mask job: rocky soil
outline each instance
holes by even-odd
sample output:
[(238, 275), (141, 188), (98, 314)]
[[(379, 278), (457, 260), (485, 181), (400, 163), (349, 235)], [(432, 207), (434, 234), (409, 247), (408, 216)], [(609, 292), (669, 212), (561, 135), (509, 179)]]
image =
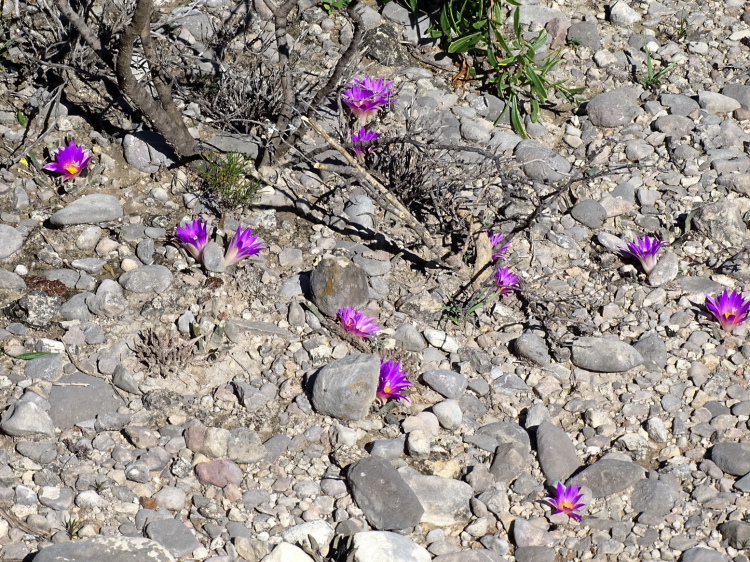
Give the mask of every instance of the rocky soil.
[[(432, 211), (423, 215), (454, 269), (436, 267), (413, 232), (335, 171), (346, 163), (332, 150), (315, 157), (333, 164), (327, 171), (291, 165), (279, 170), (256, 204), (220, 218), (191, 169), (170, 167), (170, 151), (120, 116), (121, 129), (103, 128), (76, 101), (88, 92), (70, 83), (58, 105), (52, 87), (26, 76), (18, 44), (5, 54), (0, 113), (3, 159), (27, 141), (18, 110), (53, 108), (54, 125), (35, 150), (41, 159), (73, 137), (96, 155), (87, 173), (66, 185), (36, 169), (28, 158), (0, 170), (1, 438), (0, 456), (0, 560), (161, 561), (551, 562), (569, 560), (747, 561), (750, 541), (750, 386), (745, 373), (750, 355), (745, 326), (728, 335), (705, 310), (705, 294), (750, 288), (747, 221), (750, 217), (750, 87), (747, 83), (750, 12), (742, 1), (620, 1), (608, 6), (587, 2), (525, 3), (522, 21), (531, 34), (545, 27), (565, 54), (552, 76), (586, 88), (583, 106), (544, 110), (525, 141), (510, 130), (497, 97), (451, 83), (457, 68), (424, 38), (429, 19), (415, 21), (398, 2), (363, 7), (366, 51), (350, 74), (391, 78), (399, 97), (374, 125), (380, 133), (488, 149), (503, 160), (502, 174), (478, 152), (420, 152), (425, 168), (445, 178)], [(443, 312), (488, 262), (485, 229), (514, 235), (507, 265), (521, 277), (523, 287), (454, 325)], [(176, 225), (195, 216), (209, 219), (221, 245), (239, 223), (254, 228), (268, 250), (231, 268), (198, 264), (171, 239)], [(312, 69), (330, 69), (353, 37), (347, 17), (301, 1), (297, 30), (289, 30)], [(200, 53), (234, 5), (230, 0), (162, 7), (183, 43)], [(411, 403), (375, 401), (379, 358), (397, 358), (412, 380)], [(624, 242), (651, 232), (666, 240), (657, 267), (647, 276), (618, 253)], [(361, 307), (384, 327), (377, 341), (358, 340), (338, 329), (334, 313), (339, 306)], [(200, 106), (177, 94), (195, 135), (250, 152), (254, 139), (218, 134)], [(554, 513), (543, 500), (558, 481), (583, 487), (582, 522)], [(270, 13), (261, 0), (251, 10), (241, 45), (267, 44)], [(479, 220), (465, 259), (450, 260), (464, 242), (449, 214)], [(676, 65), (653, 89), (640, 86), (648, 48), (658, 68)], [(334, 137), (344, 121), (330, 98), (317, 118)], [(311, 130), (298, 150), (328, 146)], [(28, 360), (16, 358), (29, 351), (53, 353)], [(30, 126), (41, 135), (45, 110)], [(279, 57), (271, 44), (263, 56)]]

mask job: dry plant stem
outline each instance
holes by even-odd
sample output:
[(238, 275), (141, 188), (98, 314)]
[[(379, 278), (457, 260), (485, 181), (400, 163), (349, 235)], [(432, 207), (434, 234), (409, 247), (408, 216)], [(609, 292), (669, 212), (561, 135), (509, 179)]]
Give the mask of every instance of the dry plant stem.
[(8, 168), (14, 165), (22, 159), (26, 157), (33, 148), (37, 145), (54, 129), (57, 123), (57, 119), (56, 115), (59, 104), (59, 100), (64, 86), (58, 86), (55, 93), (53, 103), (50, 103), (50, 108), (46, 120), (52, 118), (47, 127), (35, 140), (23, 149), (20, 153), (15, 156), (11, 155), (2, 162), (3, 166)]
[[(150, 34), (150, 21), (153, 5), (152, 0), (138, 0), (132, 19), (121, 36), (118, 59), (114, 61), (111, 52), (103, 48), (100, 40), (89, 26), (71, 7), (68, 0), (55, 0), (57, 7), (68, 19), (84, 40), (115, 73), (119, 87), (123, 93), (131, 99), (135, 105), (162, 134), (180, 157), (190, 157), (198, 154), (198, 144), (189, 133), (185, 124), (175, 106), (171, 94), (157, 102), (135, 78), (132, 73), (131, 64), (135, 40), (148, 28)], [(150, 69), (155, 67), (155, 61), (148, 56)], [(161, 91), (158, 86), (157, 91), (161, 98)]]
[(388, 190), (361, 166), (357, 160), (327, 133), (313, 120), (307, 117), (302, 117), (303, 121), (307, 122), (312, 128), (326, 140), (330, 146), (337, 150), (358, 173), (364, 181), (364, 187), (380, 206), (402, 220), (418, 235), (422, 242), (433, 255), (432, 258), (439, 264), (445, 267), (450, 267), (439, 257), (443, 249), (436, 245), (429, 233), (411, 214)]
[(282, 99), (282, 107), (275, 125), (275, 133), (279, 136), (269, 142), (265, 149), (261, 160), (260, 167), (269, 166), (272, 151), (276, 152), (281, 145), (287, 128), (291, 122), (296, 100), (289, 61), (290, 48), (286, 40), (288, 17), (290, 12), (297, 4), (297, 0), (288, 0), (274, 9), (274, 20), (275, 34), (279, 56), (279, 65), (281, 73)]
[(149, 66), (154, 86), (165, 110), (172, 120), (182, 122), (182, 117), (176, 107), (172, 94), (171, 88), (162, 77), (160, 70), (156, 66), (157, 57), (151, 38), (151, 25), (145, 25), (140, 34), (142, 46), (147, 60), (149, 61)]

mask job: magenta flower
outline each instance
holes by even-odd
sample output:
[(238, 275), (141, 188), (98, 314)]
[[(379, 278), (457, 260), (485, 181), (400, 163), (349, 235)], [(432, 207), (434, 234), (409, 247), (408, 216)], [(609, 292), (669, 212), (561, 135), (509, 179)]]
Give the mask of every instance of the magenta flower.
[(176, 227), (174, 235), (179, 241), (182, 246), (197, 260), (201, 259), (203, 250), (208, 242), (209, 234), (209, 228), (207, 222), (203, 219), (197, 219), (182, 226)]
[[(492, 256), (493, 260), (500, 258), (501, 259), (507, 259), (511, 243), (510, 242), (503, 244), (504, 234), (498, 233), (493, 234), (489, 232), (487, 232), (491, 245), (495, 251)], [(496, 246), (501, 246), (499, 249), (495, 250)]]
[(364, 79), (355, 79), (351, 81), (342, 95), (342, 100), (349, 108), (354, 116), (364, 122), (369, 122), (379, 109), (389, 103), (395, 95), (391, 89), (393, 81), (385, 81), (382, 77), (376, 80), (366, 75)]
[(502, 296), (507, 295), (513, 291), (521, 288), (520, 285), (519, 277), (511, 272), (508, 267), (498, 268), (495, 275), (496, 281), (496, 286)]
[(238, 225), (237, 229), (225, 253), (224, 260), (227, 265), (233, 265), (247, 257), (258, 254), (261, 250), (265, 249), (262, 245), (262, 241), (256, 236), (252, 236), (252, 229), (249, 227), (243, 231), (241, 225)]
[[(369, 131), (363, 127), (359, 132), (353, 133), (351, 134), (352, 143), (375, 140), (380, 136), (377, 132)], [(351, 148), (359, 160), (364, 160), (365, 153), (374, 151), (374, 146), (364, 147), (360, 147), (356, 146)]]
[(717, 298), (706, 294), (706, 306), (711, 313), (715, 316), (725, 330), (731, 333), (735, 327), (747, 320), (750, 307), (750, 299), (746, 300), (741, 292), (732, 291), (730, 295), (727, 289)]
[(405, 372), (401, 367), (400, 363), (392, 359), (387, 361), (381, 360), (380, 375), (378, 388), (376, 394), (377, 397), (384, 401), (391, 399), (403, 400), (408, 403), (411, 402), (407, 397), (400, 393), (412, 384), (407, 380)]
[(584, 494), (580, 493), (578, 485), (565, 486), (558, 481), (555, 493), (552, 497), (547, 497), (542, 500), (552, 505), (555, 514), (560, 513), (564, 513), (578, 521), (582, 521), (582, 517), (576, 511), (584, 507), (585, 503), (579, 503)]
[(627, 244), (627, 249), (623, 249), (621, 253), (639, 260), (644, 271), (647, 275), (651, 273), (658, 261), (656, 256), (665, 242), (655, 237), (652, 238), (647, 235)]
[(357, 310), (350, 307), (345, 307), (337, 311), (342, 328), (348, 332), (360, 337), (364, 338), (376, 335), (381, 328), (375, 323), (375, 319), (367, 316), (360, 310)]
[(89, 151), (81, 146), (77, 146), (72, 139), (67, 146), (59, 148), (55, 156), (56, 162), (52, 162), (44, 166), (43, 169), (63, 174), (63, 181), (69, 180), (79, 175), (81, 171), (87, 167), (92, 157)]

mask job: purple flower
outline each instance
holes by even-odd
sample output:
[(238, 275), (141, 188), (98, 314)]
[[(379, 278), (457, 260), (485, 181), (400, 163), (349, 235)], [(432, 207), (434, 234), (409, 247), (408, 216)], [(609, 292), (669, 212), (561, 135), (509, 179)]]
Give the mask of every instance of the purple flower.
[(560, 513), (564, 513), (580, 522), (582, 518), (576, 511), (584, 507), (585, 503), (579, 503), (584, 494), (580, 493), (578, 485), (565, 486), (558, 481), (555, 493), (552, 497), (547, 497), (543, 499), (553, 507), (555, 514)]
[(200, 260), (202, 255), (203, 250), (208, 242), (209, 234), (209, 228), (207, 222), (203, 219), (197, 219), (182, 226), (176, 227), (174, 234), (181, 244), (196, 260)]
[(643, 269), (646, 274), (650, 274), (656, 265), (657, 261), (656, 255), (665, 242), (655, 237), (652, 238), (647, 235), (627, 244), (627, 249), (623, 249), (621, 253), (639, 260)]
[(252, 229), (249, 227), (243, 231), (241, 225), (238, 225), (237, 229), (225, 253), (224, 260), (227, 265), (233, 265), (247, 257), (258, 254), (261, 250), (265, 249), (262, 245), (262, 241), (256, 236), (252, 236)]
[[(351, 134), (352, 143), (356, 143), (366, 141), (376, 140), (380, 136), (377, 132), (369, 131), (363, 127), (357, 132)], [(357, 146), (351, 147), (358, 159), (363, 160), (366, 152), (371, 152), (374, 150), (374, 146), (364, 147), (360, 147)]]
[(355, 79), (351, 81), (342, 95), (342, 100), (349, 108), (354, 116), (364, 122), (371, 120), (380, 108), (388, 104), (393, 98), (395, 94), (391, 89), (393, 81), (385, 81), (382, 77), (376, 80), (366, 75), (364, 79)]
[(502, 296), (509, 294), (514, 290), (520, 289), (519, 277), (511, 272), (508, 267), (498, 268), (495, 275), (496, 281), (496, 286)]
[(717, 298), (706, 294), (706, 306), (721, 324), (723, 329), (731, 333), (735, 327), (747, 320), (750, 307), (750, 299), (746, 300), (741, 292), (732, 291), (730, 295), (726, 288), (721, 296)]
[(491, 246), (495, 249), (495, 247), (501, 245), (501, 247), (494, 252), (492, 256), (493, 260), (500, 258), (501, 259), (507, 259), (508, 254), (511, 243), (510, 242), (503, 244), (502, 243), (504, 239), (504, 234), (498, 233), (493, 234), (489, 232), (487, 232)]
[(387, 361), (381, 360), (379, 384), (376, 394), (377, 397), (384, 401), (391, 399), (395, 399), (402, 400), (409, 403), (409, 399), (400, 393), (412, 384), (407, 379), (404, 371), (401, 367), (400, 363), (392, 359)]
[(81, 171), (87, 167), (92, 157), (89, 151), (81, 146), (77, 146), (72, 139), (67, 146), (59, 148), (55, 156), (56, 162), (52, 162), (44, 166), (44, 169), (63, 174), (63, 181), (69, 180), (79, 175)]
[(365, 338), (376, 335), (379, 331), (380, 327), (375, 323), (375, 319), (367, 316), (360, 310), (357, 310), (350, 307), (345, 307), (337, 311), (342, 328), (347, 331), (357, 336)]

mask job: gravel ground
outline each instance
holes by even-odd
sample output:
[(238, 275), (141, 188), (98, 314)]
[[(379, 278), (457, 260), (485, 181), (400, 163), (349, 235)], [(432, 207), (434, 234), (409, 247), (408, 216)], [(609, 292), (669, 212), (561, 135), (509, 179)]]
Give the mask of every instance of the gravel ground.
[[(553, 76), (585, 89), (582, 107), (543, 112), (524, 140), (503, 124), (493, 126), (503, 104), (490, 94), (451, 87), (454, 70), (423, 37), (428, 25), (395, 2), (363, 8), (368, 49), (357, 68), (393, 80), (398, 98), (373, 125), (383, 135), (409, 134), (424, 143), (447, 142), (490, 150), (505, 163), (500, 175), (477, 153), (440, 151), (423, 154), (424, 162), (452, 182), (451, 201), (479, 217), (497, 232), (515, 233), (506, 264), (521, 277), (522, 289), (480, 308), (475, 317), (456, 325), (442, 317), (442, 307), (487, 264), (485, 235), (478, 231), (475, 257), (451, 269), (424, 267), (429, 256), (407, 227), (334, 172), (285, 167), (257, 203), (220, 221), (189, 169), (168, 169), (169, 155), (147, 134), (107, 135), (63, 101), (43, 147), (53, 150), (71, 137), (91, 148), (95, 158), (87, 174), (61, 186), (21, 163), (0, 171), (0, 255), (2, 445), (0, 457), (0, 560), (212, 561), (511, 562), (670, 560), (746, 562), (750, 533), (750, 390), (745, 374), (750, 352), (744, 325), (730, 335), (706, 312), (705, 297), (749, 285), (747, 217), (750, 207), (748, 44), (750, 16), (744, 2), (666, 2), (528, 3), (521, 12), (529, 32), (546, 28), (568, 46)], [(212, 222), (220, 246), (239, 224), (252, 227), (268, 249), (232, 267), (196, 264), (170, 237), (179, 221), (201, 216)], [(305, 15), (297, 22), (311, 67), (330, 68), (353, 34), (345, 18), (301, 1)], [(14, 100), (44, 108), (52, 92), (24, 80), (19, 67), (7, 66), (0, 127), (6, 148), (24, 140)], [(380, 357), (400, 360), (412, 383), (408, 403), (375, 400)], [(179, 21), (177, 34), (191, 45), (210, 39), (211, 25), (233, 6), (215, 1)], [(337, 327), (334, 312), (341, 306), (361, 307), (383, 327), (378, 341), (358, 340)], [(656, 268), (647, 275), (618, 253), (624, 243), (646, 233), (665, 239)], [(558, 482), (581, 485), (584, 506), (579, 523), (542, 502)], [(633, 77), (645, 69), (646, 46), (659, 67), (677, 63), (656, 88), (644, 89)], [(260, 0), (244, 41), (260, 41), (269, 34), (267, 9)], [(204, 140), (216, 134), (193, 103), (184, 107)], [(335, 136), (338, 116), (321, 111), (318, 121)], [(310, 131), (303, 138), (303, 149), (327, 146)], [(15, 358), (30, 351), (54, 353), (29, 360)]]

